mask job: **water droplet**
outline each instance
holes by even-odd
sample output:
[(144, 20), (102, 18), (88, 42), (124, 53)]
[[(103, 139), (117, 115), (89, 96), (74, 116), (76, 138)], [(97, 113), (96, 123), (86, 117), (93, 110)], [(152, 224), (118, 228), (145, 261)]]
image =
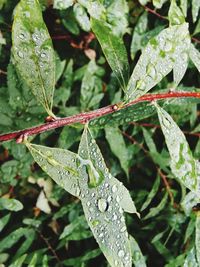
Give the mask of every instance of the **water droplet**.
[(18, 55), (20, 58), (24, 58), (24, 54), (20, 51), (18, 51)]
[(95, 193), (94, 192), (90, 195), (93, 197), (95, 197)]
[(115, 214), (114, 213), (112, 218), (114, 221), (117, 220), (117, 215)]
[(92, 204), (88, 201), (87, 204), (88, 207)]
[(173, 46), (172, 47), (172, 43), (170, 42), (166, 42), (163, 48), (164, 51), (167, 52), (171, 51)]
[(44, 58), (48, 55), (44, 52), (41, 53), (41, 58)]
[(116, 185), (113, 185), (112, 190), (112, 191), (114, 194), (117, 190), (118, 189)]
[(24, 33), (20, 33), (19, 36), (19, 37), (22, 41), (23, 39), (24, 41), (25, 35)]
[(120, 231), (121, 232), (125, 232), (126, 230), (126, 228), (127, 227), (123, 226)]
[(123, 250), (119, 250), (118, 255), (120, 257), (124, 257), (125, 253)]
[(108, 196), (107, 200), (109, 203), (112, 199), (112, 196)]
[(136, 260), (134, 261), (139, 261), (140, 259), (140, 252), (139, 251), (135, 251), (133, 255), (133, 258)]
[(108, 206), (108, 204), (106, 200), (102, 198), (98, 200), (98, 204), (96, 205), (98, 205), (98, 209), (102, 212), (105, 212), (107, 210)]
[(99, 223), (99, 221), (98, 220), (94, 220), (93, 222), (92, 220), (92, 224), (94, 227), (98, 225)]
[(117, 267), (118, 265), (118, 261), (116, 259), (114, 263)]
[(100, 238), (104, 236), (103, 232), (102, 234), (101, 232), (99, 235)]
[(116, 199), (116, 200), (119, 204), (120, 198), (117, 194)]

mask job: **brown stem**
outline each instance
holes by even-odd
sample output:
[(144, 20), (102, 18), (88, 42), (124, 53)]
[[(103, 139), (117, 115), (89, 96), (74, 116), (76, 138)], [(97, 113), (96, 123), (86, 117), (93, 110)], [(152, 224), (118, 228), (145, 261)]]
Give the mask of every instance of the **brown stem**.
[(61, 127), (68, 125), (71, 125), (77, 123), (84, 123), (96, 118), (109, 114), (116, 112), (120, 109), (128, 107), (141, 102), (151, 102), (157, 100), (175, 98), (200, 98), (200, 93), (198, 92), (167, 92), (169, 93), (155, 94), (148, 94), (130, 102), (126, 104), (121, 107), (121, 103), (107, 106), (96, 110), (85, 113), (82, 113), (68, 117), (64, 118), (59, 118), (53, 121), (26, 129), (0, 135), (0, 142), (6, 141), (14, 139), (18, 139), (19, 143), (24, 136), (29, 136), (37, 134), (44, 132)]

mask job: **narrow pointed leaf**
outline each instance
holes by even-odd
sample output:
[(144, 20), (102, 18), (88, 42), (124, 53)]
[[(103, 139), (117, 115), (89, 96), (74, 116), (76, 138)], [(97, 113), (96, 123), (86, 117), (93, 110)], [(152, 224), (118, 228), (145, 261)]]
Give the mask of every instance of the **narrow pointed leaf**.
[(188, 4), (188, 0), (180, 0), (180, 6), (185, 17), (187, 17), (187, 10)]
[(21, 202), (15, 199), (0, 198), (0, 210), (4, 209), (12, 211), (18, 211), (23, 209), (23, 206)]
[(200, 267), (200, 212), (197, 212), (196, 223), (195, 232), (196, 230), (195, 235), (195, 242), (196, 252), (197, 262)]
[(192, 61), (200, 73), (200, 53), (195, 47), (192, 43), (190, 46), (190, 49), (189, 56)]
[(190, 266), (195, 267), (199, 267), (199, 264), (197, 262), (195, 252), (195, 248), (193, 247), (188, 253), (184, 263), (183, 267), (192, 267)]
[(141, 212), (142, 211), (148, 207), (148, 205), (149, 205), (156, 194), (158, 190), (160, 183), (160, 178), (158, 175), (154, 183), (152, 188), (147, 197), (147, 198), (143, 204), (141, 208)]
[(197, 22), (195, 21), (197, 20), (200, 8), (200, 1), (198, 0), (192, 0), (192, 12), (193, 22)]
[(157, 8), (159, 9), (162, 8), (163, 4), (168, 0), (153, 0), (153, 5)]
[(11, 264), (10, 263), (9, 267), (19, 267), (23, 266), (23, 264), (27, 256), (27, 254), (25, 254), (21, 256)]
[(123, 90), (125, 90), (128, 81), (129, 75), (129, 65), (127, 56), (127, 52), (122, 38), (113, 34), (110, 29), (108, 24), (107, 24), (103, 21), (98, 20), (93, 18), (91, 21), (92, 29), (96, 36), (102, 48), (104, 54), (111, 68), (118, 80)]
[(125, 172), (128, 178), (129, 174), (129, 157), (128, 150), (127, 150), (125, 142), (121, 133), (120, 132), (118, 127), (114, 127), (106, 126), (105, 129), (106, 138), (109, 144), (111, 149), (114, 154), (119, 160), (122, 168)]
[(101, 249), (111, 266), (128, 267), (132, 266), (131, 263), (131, 254), (127, 231), (123, 214), (123, 208), (130, 212), (136, 212), (135, 206), (126, 188), (116, 179), (109, 173), (101, 153), (97, 145), (90, 132), (86, 125), (86, 127), (82, 136), (79, 148), (80, 164), (82, 175), (82, 179), (80, 184), (81, 192), (80, 196), (87, 221)]
[(80, 26), (83, 30), (87, 32), (90, 31), (90, 21), (86, 11), (84, 7), (78, 3), (77, 2), (74, 6), (73, 10), (74, 12), (75, 17)]
[(133, 262), (135, 267), (146, 267), (146, 264), (145, 259), (138, 244), (135, 239), (131, 236), (130, 237), (130, 243), (131, 247), (132, 255)]
[(12, 33), (13, 49), (13, 54), (14, 62), (17, 68), (20, 75), (25, 81), (30, 88), (37, 99), (44, 107), (49, 114), (49, 115), (53, 115), (51, 110), (52, 110), (53, 95), (55, 83), (55, 65), (54, 52), (51, 39), (48, 32), (47, 28), (43, 20), (42, 14), (39, 2), (36, 0), (31, 1), (21, 0), (17, 7), (15, 11), (13, 27)]
[(165, 137), (166, 143), (170, 154), (171, 160), (171, 169), (173, 173), (180, 182), (188, 188), (193, 191), (197, 193), (199, 189), (198, 181), (197, 164), (196, 160), (193, 157), (190, 149), (186, 139), (184, 135), (178, 126), (167, 112), (157, 105), (156, 104), (159, 119), (162, 130)]
[(61, 10), (66, 9), (71, 6), (73, 5), (74, 1), (72, 0), (54, 0), (54, 2), (53, 6), (56, 10), (57, 9)]
[(168, 13), (169, 21), (171, 26), (176, 25), (180, 25), (184, 23), (185, 21), (184, 15), (183, 14), (181, 10), (178, 6), (176, 2), (176, 0), (172, 0), (171, 3), (170, 8)]
[(142, 46), (143, 36), (147, 29), (148, 21), (148, 19), (147, 12), (144, 12), (140, 17), (137, 22), (136, 26), (135, 26), (132, 38), (131, 46), (130, 50), (131, 54), (131, 58), (134, 59), (136, 52), (142, 48)]
[(43, 146), (26, 143), (27, 147), (30, 151), (34, 159), (37, 163), (43, 170), (45, 172), (59, 185), (72, 195), (77, 196), (79, 195), (79, 188), (78, 183), (79, 175), (77, 169), (76, 163), (76, 159), (77, 155), (70, 151), (62, 149), (56, 148), (51, 148)]
[[(133, 71), (127, 87), (127, 99), (134, 99), (139, 97), (143, 95), (162, 80), (169, 72), (171, 72), (175, 65), (177, 65), (176, 60), (177, 62), (178, 57), (182, 57), (186, 53), (187, 53), (190, 46), (190, 38), (188, 30), (188, 23), (183, 23), (185, 24), (170, 27), (165, 29), (154, 38), (149, 41)], [(184, 72), (183, 70), (180, 75), (176, 70), (176, 79), (181, 81)]]

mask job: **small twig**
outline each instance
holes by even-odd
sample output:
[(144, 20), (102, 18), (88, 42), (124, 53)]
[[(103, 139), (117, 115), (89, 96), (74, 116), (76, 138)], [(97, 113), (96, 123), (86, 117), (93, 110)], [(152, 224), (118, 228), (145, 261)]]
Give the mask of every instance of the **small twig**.
[(143, 6), (146, 11), (157, 16), (158, 17), (165, 20), (169, 20), (164, 16), (162, 16), (162, 15), (158, 13), (154, 10), (146, 6)]
[(200, 93), (198, 92), (167, 92), (169, 93), (155, 94), (148, 94), (141, 97), (126, 104), (122, 105), (122, 103), (111, 105), (92, 111), (86, 113), (82, 113), (68, 117), (63, 118), (59, 118), (54, 121), (22, 130), (17, 131), (0, 135), (0, 142), (6, 141), (14, 139), (18, 139), (18, 140), (24, 136), (28, 137), (29, 136), (37, 134), (68, 125), (71, 125), (77, 123), (84, 123), (96, 118), (101, 117), (108, 114), (111, 114), (118, 111), (118, 110), (133, 106), (138, 103), (143, 102), (151, 102), (157, 100), (176, 98), (200, 98)]
[(4, 71), (0, 69), (0, 76), (2, 74), (7, 75), (7, 72)]
[(161, 169), (157, 167), (157, 170), (159, 174), (162, 179), (167, 191), (171, 201), (172, 205), (174, 205), (174, 199), (173, 195), (171, 191), (171, 189), (166, 176), (161, 170)]
[(48, 238), (45, 238), (43, 234), (37, 229), (35, 227), (35, 229), (39, 235), (42, 240), (44, 241), (47, 246), (47, 247), (51, 252), (56, 259), (59, 264), (61, 264), (61, 261), (58, 256), (56, 252), (51, 245), (47, 239)]

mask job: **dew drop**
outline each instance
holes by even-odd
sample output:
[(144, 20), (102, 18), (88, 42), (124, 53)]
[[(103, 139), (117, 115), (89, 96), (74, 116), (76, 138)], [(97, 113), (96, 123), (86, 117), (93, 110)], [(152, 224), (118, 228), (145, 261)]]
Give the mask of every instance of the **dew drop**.
[(119, 250), (118, 255), (120, 257), (124, 257), (125, 254), (123, 250)]
[(121, 232), (125, 232), (126, 230), (126, 228), (127, 227), (123, 226), (120, 231)]
[(116, 199), (116, 200), (119, 204), (120, 198), (117, 194)]
[(24, 58), (24, 54), (20, 51), (18, 51), (18, 55), (20, 58)]
[(118, 186), (114, 185), (112, 187), (112, 191), (114, 194), (117, 190), (117, 187)]
[(23, 39), (24, 41), (25, 35), (24, 33), (20, 33), (19, 36), (19, 37), (22, 41)]
[(96, 205), (98, 205), (98, 209), (102, 212), (105, 212), (107, 210), (108, 206), (108, 204), (106, 200), (102, 198), (98, 200), (98, 204)]

